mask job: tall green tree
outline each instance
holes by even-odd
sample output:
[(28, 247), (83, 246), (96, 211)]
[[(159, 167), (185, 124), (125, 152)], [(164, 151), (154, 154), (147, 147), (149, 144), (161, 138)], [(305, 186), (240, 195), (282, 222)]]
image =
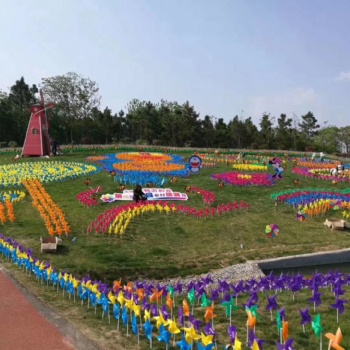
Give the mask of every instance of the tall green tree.
[(70, 141), (72, 144), (74, 140), (73, 133), (80, 119), (92, 118), (92, 111), (94, 107), (99, 107), (100, 101), (99, 89), (97, 83), (76, 73), (70, 72), (66, 74), (42, 79), (41, 87), (43, 90), (46, 100), (55, 103), (55, 108), (63, 123), (67, 125), (70, 137)]
[(285, 150), (291, 148), (292, 144), (292, 124), (293, 120), (291, 118), (287, 118), (286, 114), (281, 114), (279, 118), (277, 120), (276, 137), (277, 147), (280, 149)]
[(203, 137), (200, 145), (206, 147), (211, 147), (214, 145), (215, 137), (215, 129), (212, 121), (213, 117), (206, 115), (202, 121), (201, 124), (201, 129)]
[(243, 147), (246, 148), (253, 148), (254, 143), (257, 142), (259, 133), (258, 130), (257, 126), (254, 124), (251, 117), (245, 119), (244, 123), (245, 129), (245, 138), (243, 143)]
[(273, 126), (274, 122), (274, 118), (269, 115), (271, 114), (265, 113), (264, 113), (260, 121), (260, 134), (259, 136), (261, 148), (271, 149), (274, 145), (274, 131)]
[(16, 81), (14, 85), (10, 87), (10, 91), (9, 93), (7, 102), (11, 111), (12, 116), (16, 122), (17, 132), (14, 136), (14, 140), (20, 145), (22, 145), (24, 141), (28, 125), (30, 118), (30, 106), (38, 102), (37, 96), (38, 90), (36, 85), (29, 86), (25, 81), (24, 77), (22, 77)]
[(314, 116), (312, 112), (309, 111), (307, 114), (302, 116), (302, 121), (299, 125), (301, 129), (301, 133), (302, 131), (306, 136), (307, 139), (309, 139), (316, 134), (320, 127), (317, 120)]
[(350, 153), (350, 126), (345, 126), (347, 127), (342, 127), (339, 129), (338, 138), (340, 145), (340, 152), (342, 153), (346, 153), (349, 157)]
[(329, 126), (324, 128), (323, 128), (313, 137), (313, 141), (315, 145), (315, 150), (317, 151), (321, 151), (330, 154), (338, 152), (340, 148), (339, 137), (338, 139), (339, 134), (339, 130), (337, 127), (333, 126)]
[(215, 146), (218, 147), (223, 148), (227, 148), (231, 147), (230, 142), (229, 133), (228, 128), (226, 123), (225, 123), (223, 118), (219, 118), (215, 126), (216, 132)]

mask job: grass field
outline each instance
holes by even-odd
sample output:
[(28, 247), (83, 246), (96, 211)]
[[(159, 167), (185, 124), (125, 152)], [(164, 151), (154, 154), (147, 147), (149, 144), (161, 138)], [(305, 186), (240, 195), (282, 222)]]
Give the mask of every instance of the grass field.
[[(102, 204), (92, 208), (83, 207), (76, 199), (77, 194), (85, 190), (84, 177), (69, 181), (45, 185), (46, 190), (57, 204), (65, 213), (72, 232), (68, 238), (63, 237), (63, 246), (57, 255), (41, 254), (40, 249), (40, 237), (47, 236), (46, 228), (37, 211), (32, 205), (29, 194), (22, 202), (14, 204), (16, 219), (15, 223), (6, 223), (0, 230), (6, 237), (11, 236), (24, 245), (33, 249), (35, 256), (42, 260), (49, 261), (57, 268), (75, 274), (78, 278), (89, 274), (92, 279), (101, 279), (108, 283), (121, 277), (123, 281), (146, 278), (158, 279), (206, 273), (218, 268), (251, 260), (345, 248), (350, 247), (350, 235), (345, 232), (332, 232), (323, 226), (324, 217), (311, 218), (303, 222), (296, 221), (296, 213), (294, 209), (282, 204), (276, 205), (270, 198), (270, 194), (295, 187), (293, 180), (295, 176), (290, 172), (293, 164), (289, 163), (282, 179), (277, 181), (275, 186), (265, 188), (261, 187), (250, 187), (240, 188), (228, 185), (219, 191), (216, 181), (209, 178), (212, 173), (226, 172), (232, 170), (225, 164), (221, 164), (216, 168), (202, 169), (199, 175), (193, 175), (187, 179), (179, 178), (175, 185), (169, 183), (165, 186), (183, 192), (186, 186), (195, 186), (214, 192), (216, 196), (214, 206), (223, 203), (242, 200), (250, 204), (251, 208), (208, 220), (175, 214), (147, 214), (134, 220), (123, 237), (98, 234), (87, 234), (87, 226), (101, 213), (117, 204)], [(118, 335), (115, 329), (115, 324), (111, 326), (93, 313), (77, 306), (72, 308), (72, 303), (59, 297), (12, 267), (15, 276), (37, 294), (77, 324), (91, 330), (89, 335), (105, 343), (108, 349), (122, 349), (114, 345), (114, 340)], [(291, 295), (286, 293), (280, 296), (279, 301), (285, 299), (293, 326), (290, 330), (291, 337), (298, 339), (296, 349), (316, 349), (318, 343), (309, 329), (308, 335), (303, 334), (295, 311), (299, 305), (303, 308), (308, 306), (307, 299), (310, 295), (302, 293), (296, 304), (291, 304)], [(102, 172), (91, 177), (91, 187), (103, 186), (103, 193), (119, 192), (118, 186), (107, 172)], [(266, 316), (257, 329), (258, 335), (264, 339), (274, 339), (275, 325)], [(300, 178), (300, 188), (335, 188), (330, 182), (307, 178)], [(59, 161), (81, 161), (93, 154), (80, 152), (58, 157)], [(271, 223), (279, 224), (280, 234), (276, 239), (266, 238), (265, 226)], [(205, 208), (201, 195), (189, 193), (188, 205), (199, 208)], [(324, 327), (328, 326), (327, 330), (335, 332), (334, 310), (327, 310)], [(344, 335), (350, 337), (350, 327), (344, 325), (350, 311), (348, 307), (341, 323)], [(225, 317), (223, 312), (217, 319), (218, 329), (226, 332), (227, 321), (221, 323)], [(135, 340), (122, 339), (118, 344), (129, 350), (134, 346)], [(11, 157), (7, 155), (0, 155), (0, 164), (12, 163)], [(235, 324), (244, 324), (246, 317), (242, 311)], [(341, 211), (329, 213), (325, 216), (341, 218)], [(154, 344), (154, 349), (164, 349), (165, 345)], [(337, 184), (338, 189), (349, 187), (344, 184)], [(348, 338), (344, 343), (349, 349), (350, 343)], [(244, 338), (244, 328), (239, 338)], [(71, 242), (73, 237), (77, 237), (75, 243)], [(265, 308), (263, 299), (261, 309)], [(5, 262), (6, 268), (11, 266)]]

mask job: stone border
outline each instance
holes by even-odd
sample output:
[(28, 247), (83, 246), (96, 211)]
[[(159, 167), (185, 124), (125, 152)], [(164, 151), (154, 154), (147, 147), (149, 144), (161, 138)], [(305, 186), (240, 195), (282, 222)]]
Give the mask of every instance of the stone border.
[(320, 265), (324, 265), (336, 263), (341, 263), (350, 262), (350, 248), (346, 248), (348, 249), (344, 249), (326, 252), (321, 252), (282, 257), (270, 259), (254, 261), (248, 261), (248, 263), (252, 263), (257, 265), (261, 270), (268, 270), (286, 268), (291, 268), (309, 266)]

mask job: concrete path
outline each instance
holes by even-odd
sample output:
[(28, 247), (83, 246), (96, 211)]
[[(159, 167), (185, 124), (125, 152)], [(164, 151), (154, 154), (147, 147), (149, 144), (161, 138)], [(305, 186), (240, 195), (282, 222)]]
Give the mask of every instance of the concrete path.
[[(59, 350), (98, 349), (98, 347), (92, 344), (87, 344), (88, 342), (83, 335), (78, 332), (69, 325), (66, 320), (56, 314), (36, 298), (30, 294), (7, 274), (2, 270), (0, 264), (0, 350)], [(47, 320), (51, 318), (50, 322)]]

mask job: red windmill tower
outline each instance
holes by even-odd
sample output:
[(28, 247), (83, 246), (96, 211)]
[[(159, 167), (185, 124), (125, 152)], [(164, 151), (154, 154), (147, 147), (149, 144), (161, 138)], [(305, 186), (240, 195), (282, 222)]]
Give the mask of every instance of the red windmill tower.
[(45, 105), (42, 89), (41, 91), (40, 89), (41, 103), (37, 104), (31, 106), (31, 115), (27, 130), (25, 139), (22, 151), (22, 156), (43, 156), (50, 155), (50, 138), (48, 130), (49, 130), (49, 124), (47, 115), (46, 110), (53, 107), (55, 105), (52, 103)]

